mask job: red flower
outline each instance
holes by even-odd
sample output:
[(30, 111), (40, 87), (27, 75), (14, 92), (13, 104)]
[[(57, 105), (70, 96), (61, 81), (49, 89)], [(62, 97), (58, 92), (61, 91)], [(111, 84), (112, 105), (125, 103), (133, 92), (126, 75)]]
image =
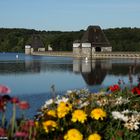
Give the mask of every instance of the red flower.
[(32, 120), (30, 120), (27, 122), (28, 126), (32, 127), (35, 126), (35, 122)]
[(124, 132), (120, 130), (119, 130), (115, 133), (119, 136), (122, 137), (124, 134)]
[(5, 137), (7, 134), (5, 129), (4, 128), (0, 128), (0, 137)]
[(140, 95), (140, 88), (136, 87), (135, 87), (131, 90), (133, 94), (137, 94)]
[(5, 103), (3, 99), (1, 97), (0, 100), (0, 111), (4, 112), (5, 110)]
[(11, 92), (11, 90), (7, 87), (3, 85), (0, 85), (0, 93), (6, 94)]
[(15, 103), (15, 104), (19, 103), (19, 99), (17, 97), (13, 97), (11, 100), (11, 103)]
[(6, 102), (10, 101), (11, 99), (12, 98), (8, 95), (3, 95), (2, 98), (3, 101)]
[(26, 101), (20, 101), (18, 105), (20, 109), (25, 110), (30, 108), (28, 107), (30, 107), (28, 102)]
[(21, 131), (28, 132), (30, 131), (30, 128), (35, 126), (35, 122), (32, 120), (27, 120), (29, 121), (24, 122), (21, 127)]
[(117, 85), (110, 86), (109, 89), (111, 92), (119, 91), (120, 89), (119, 85), (115, 84)]

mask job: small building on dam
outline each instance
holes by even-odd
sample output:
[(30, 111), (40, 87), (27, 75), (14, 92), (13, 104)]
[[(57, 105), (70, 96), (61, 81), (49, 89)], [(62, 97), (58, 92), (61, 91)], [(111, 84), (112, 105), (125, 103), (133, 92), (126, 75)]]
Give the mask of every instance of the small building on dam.
[(96, 52), (112, 52), (112, 47), (109, 42), (107, 38), (104, 33), (100, 27), (101, 26), (89, 26), (81, 39), (82, 40), (75, 40), (73, 43), (73, 55), (77, 57), (77, 56), (82, 57), (90, 57)]
[(43, 43), (38, 35), (33, 35), (32, 38), (31, 44), (27, 45), (25, 45), (25, 54), (29, 54), (29, 55), (36, 51), (39, 52), (44, 52), (45, 50), (44, 44)]

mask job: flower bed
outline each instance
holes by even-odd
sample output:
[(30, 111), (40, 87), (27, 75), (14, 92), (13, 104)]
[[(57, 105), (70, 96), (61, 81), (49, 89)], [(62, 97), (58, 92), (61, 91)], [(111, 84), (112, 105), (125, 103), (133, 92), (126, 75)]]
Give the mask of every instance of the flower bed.
[[(1, 121), (0, 133), (0, 137), (7, 137), (12, 139), (16, 139), (41, 140), (102, 140), (125, 140), (140, 139), (140, 133), (139, 135), (140, 127), (140, 98), (139, 94), (140, 88), (140, 84), (132, 89), (129, 89), (123, 86), (119, 85), (115, 85), (111, 86), (105, 91), (101, 91), (98, 93), (91, 93), (87, 90), (84, 89), (80, 90), (69, 91), (63, 96), (58, 96), (45, 102), (45, 103), (41, 108), (38, 114), (34, 120), (29, 120), (22, 116), (22, 120), (18, 121), (16, 119), (15, 113), (17, 105), (22, 110), (29, 109), (29, 104), (24, 101), (20, 101), (16, 98), (11, 98), (4, 100), (5, 95), (1, 95), (0, 100), (0, 112), (4, 115), (5, 111), (5, 107), (9, 99), (13, 106), (13, 115), (11, 118), (11, 122), (7, 125), (5, 125), (5, 121), (3, 117)], [(9, 93), (10, 90), (4, 90), (0, 89), (0, 92), (3, 94), (2, 92)]]

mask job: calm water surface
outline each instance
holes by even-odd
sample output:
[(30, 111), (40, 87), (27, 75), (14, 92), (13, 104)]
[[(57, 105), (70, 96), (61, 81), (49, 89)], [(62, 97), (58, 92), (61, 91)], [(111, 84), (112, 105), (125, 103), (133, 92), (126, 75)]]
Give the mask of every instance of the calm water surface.
[(31, 117), (35, 114), (37, 109), (44, 104), (45, 100), (51, 98), (51, 86), (55, 84), (55, 89), (57, 94), (64, 95), (67, 90), (76, 89), (86, 88), (93, 92), (97, 92), (99, 89), (104, 88), (110, 85), (117, 83), (119, 79), (123, 80), (128, 86), (135, 84), (134, 85), (138, 83), (138, 79), (140, 76), (140, 60), (130, 59), (119, 59), (89, 60), (87, 61), (79, 59), (75, 59), (66, 57), (49, 57), (33, 56), (29, 56), (22, 54), (18, 54), (18, 60), (16, 57), (17, 53), (0, 53), (0, 83), (8, 86), (11, 90), (11, 96), (18, 96), (22, 100), (26, 100), (30, 102), (31, 107), (27, 113), (27, 116)]

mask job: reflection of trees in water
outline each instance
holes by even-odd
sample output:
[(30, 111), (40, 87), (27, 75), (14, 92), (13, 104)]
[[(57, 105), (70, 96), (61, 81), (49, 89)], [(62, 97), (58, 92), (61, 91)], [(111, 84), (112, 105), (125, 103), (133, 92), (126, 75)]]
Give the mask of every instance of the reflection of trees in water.
[(0, 63), (0, 74), (14, 74), (12, 73), (18, 74), (23, 73), (21, 74), (26, 73), (36, 73), (40, 72), (40, 64), (39, 62), (35, 62), (35, 63), (32, 61), (27, 63), (23, 61), (14, 61), (12, 62), (8, 63), (10, 62), (4, 63), (6, 62)]
[(48, 64), (47, 62), (43, 70), (53, 72), (57, 71), (62, 72), (67, 72), (65, 71), (72, 72), (73, 70), (73, 65), (71, 64), (54, 64), (56, 63), (52, 64), (50, 63)]
[(121, 64), (123, 63), (119, 64), (118, 63), (116, 64), (112, 64), (112, 69), (108, 71), (109, 74), (118, 75), (128, 75), (128, 74), (130, 71), (131, 69), (131, 72), (133, 75), (138, 74), (140, 73), (140, 64), (138, 64), (135, 66), (132, 64)]
[(42, 61), (12, 61), (10, 62), (0, 62), (0, 74), (17, 74), (36, 73), (40, 73), (42, 71), (44, 72), (49, 71), (53, 72), (54, 71), (68, 71), (72, 72), (72, 64), (58, 64), (60, 63), (56, 64), (49, 63)]
[(137, 81), (139, 84), (140, 80), (140, 65), (138, 62), (137, 64), (135, 60), (133, 63), (129, 63), (121, 64), (123, 63), (119, 64), (112, 64), (112, 69), (107, 73), (115, 75), (128, 76), (128, 80), (130, 84), (130, 86), (132, 86), (134, 81), (135, 77), (137, 77)]
[(0, 63), (0, 74), (4, 74), (17, 73), (20, 71), (21, 72), (25, 70), (25, 65), (23, 65), (22, 61), (21, 63), (17, 62), (9, 62), (11, 63), (7, 62), (2, 62), (4, 63)]

